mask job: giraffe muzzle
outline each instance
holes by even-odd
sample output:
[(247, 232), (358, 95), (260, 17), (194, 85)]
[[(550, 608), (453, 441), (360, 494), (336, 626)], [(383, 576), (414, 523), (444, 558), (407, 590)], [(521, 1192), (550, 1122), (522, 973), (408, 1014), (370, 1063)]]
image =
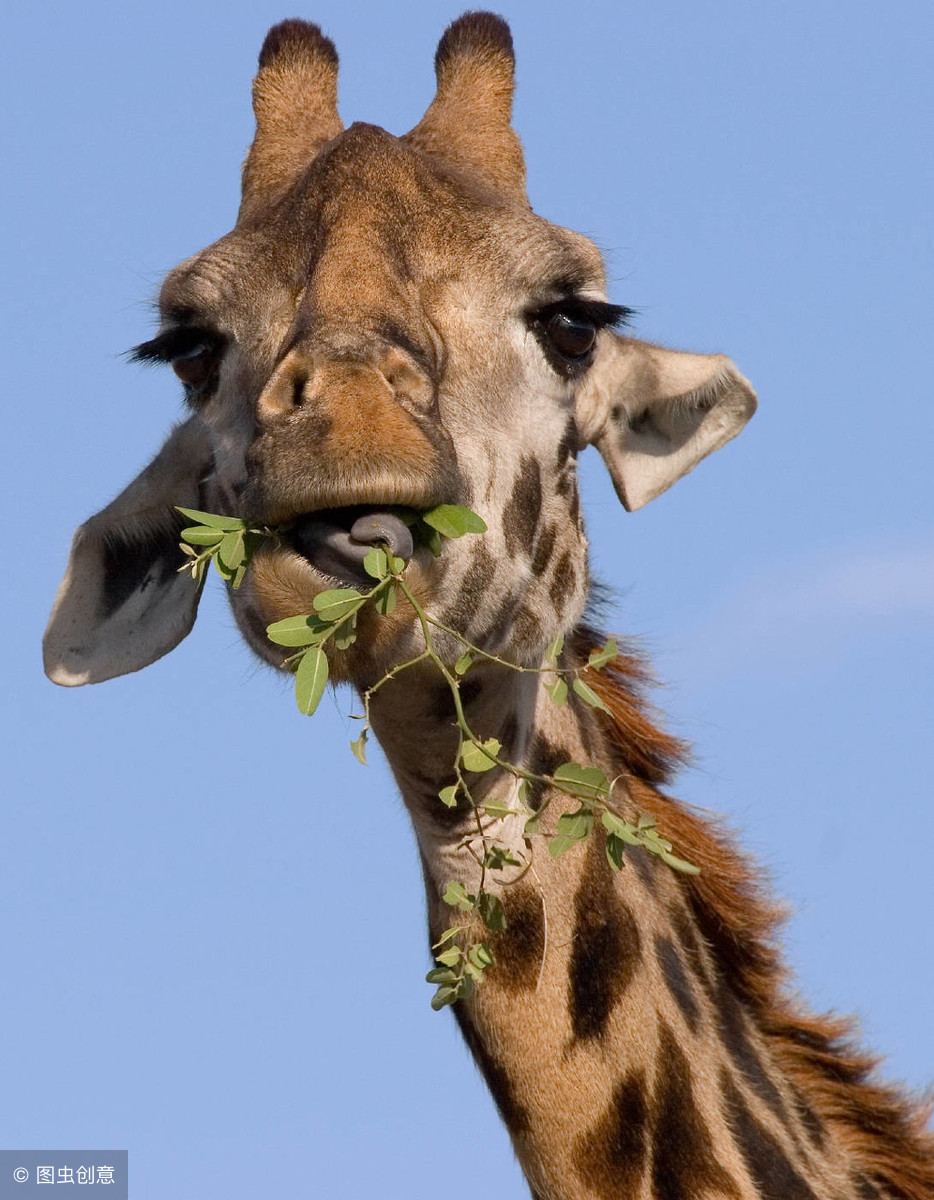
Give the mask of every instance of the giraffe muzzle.
[(353, 507), (325, 510), (300, 518), (292, 529), (290, 537), (295, 549), (323, 574), (353, 585), (367, 585), (373, 582), (363, 568), (364, 558), (374, 546), (385, 545), (393, 554), (407, 562), (415, 551), (411, 531), (402, 518), (395, 513), (375, 508)]

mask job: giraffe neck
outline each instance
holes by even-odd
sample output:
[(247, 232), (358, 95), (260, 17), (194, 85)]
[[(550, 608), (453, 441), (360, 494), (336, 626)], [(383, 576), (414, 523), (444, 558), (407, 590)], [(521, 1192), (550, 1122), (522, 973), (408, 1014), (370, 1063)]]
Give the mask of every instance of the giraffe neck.
[[(902, 1194), (871, 1183), (861, 1157), (827, 1118), (828, 1096), (809, 1079), (797, 1041), (828, 1042), (826, 1028), (791, 1015), (784, 1051), (750, 994), (750, 972), (777, 970), (771, 949), (731, 944), (704, 919), (693, 885), (641, 849), (631, 848), (620, 872), (610, 869), (599, 832), (557, 860), (539, 851), (523, 880), (499, 887), (509, 926), (500, 934), (481, 933), (497, 959), (472, 998), (455, 1005), (455, 1017), (500, 1109), (535, 1196), (543, 1200), (608, 1200), (616, 1198), (780, 1197), (784, 1200), (845, 1200)], [(611, 778), (627, 772), (621, 815), (652, 809), (678, 852), (700, 860), (715, 890), (719, 844), (707, 831), (696, 837), (684, 831), (702, 827), (653, 787), (672, 743), (659, 734), (654, 752), (639, 722), (649, 725), (633, 706), (627, 736), (613, 736), (610, 724), (579, 703), (555, 708), (537, 679), (491, 667), (471, 673), (463, 688), (468, 719), (477, 735), (500, 737), (504, 757), (539, 774), (550, 774), (566, 760), (599, 765)], [(479, 871), (460, 846), (470, 830), (470, 812), (444, 808), (437, 792), (451, 781), (457, 741), (447, 691), (408, 674), (407, 683), (384, 695), (372, 718), (413, 819), (423, 860), (432, 942), (452, 921), (452, 911), (439, 900), (449, 879), (477, 884)], [(488, 798), (514, 801), (515, 780), (497, 770), (479, 778)], [(549, 799), (546, 830), (574, 801), (532, 791), (533, 806)], [(498, 840), (521, 848), (524, 818), (502, 821)], [(777, 1002), (772, 1023), (788, 1016)], [(934, 1189), (903, 1194), (934, 1198)], [(759, 967), (743, 960), (760, 953)]]

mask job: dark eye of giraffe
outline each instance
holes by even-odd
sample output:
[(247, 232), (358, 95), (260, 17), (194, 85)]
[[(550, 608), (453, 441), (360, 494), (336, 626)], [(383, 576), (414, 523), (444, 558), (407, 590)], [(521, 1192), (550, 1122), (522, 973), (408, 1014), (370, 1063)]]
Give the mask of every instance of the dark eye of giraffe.
[(136, 347), (131, 353), (134, 360), (142, 362), (168, 363), (190, 393), (204, 392), (215, 380), (224, 349), (224, 341), (220, 336), (209, 331), (188, 326), (183, 326), (164, 332), (151, 341)]
[(629, 312), (626, 308), (580, 295), (571, 295), (560, 301), (527, 313), (532, 327), (554, 368), (564, 375), (579, 373), (587, 368), (596, 345), (598, 332), (604, 328), (613, 328), (626, 322)]
[(555, 349), (566, 358), (575, 360), (584, 358), (592, 349), (596, 340), (597, 326), (587, 318), (564, 311), (557, 311), (550, 316), (545, 325), (545, 331)]
[(172, 368), (176, 375), (186, 386), (196, 389), (203, 387), (209, 380), (216, 369), (218, 358), (216, 346), (208, 341), (198, 341), (190, 348), (173, 356), (170, 360)]

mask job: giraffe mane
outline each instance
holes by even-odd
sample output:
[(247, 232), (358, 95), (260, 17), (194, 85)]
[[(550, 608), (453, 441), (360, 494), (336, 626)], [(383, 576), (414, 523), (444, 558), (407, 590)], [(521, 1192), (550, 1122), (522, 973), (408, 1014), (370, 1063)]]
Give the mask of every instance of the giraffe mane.
[[(808, 1107), (833, 1128), (842, 1148), (852, 1155), (868, 1178), (888, 1195), (909, 1200), (929, 1200), (934, 1194), (934, 1136), (929, 1128), (934, 1101), (876, 1081), (873, 1075), (881, 1059), (867, 1054), (857, 1043), (853, 1019), (813, 1013), (787, 989), (788, 969), (777, 946), (777, 932), (787, 912), (771, 898), (755, 863), (738, 849), (734, 837), (720, 823), (660, 790), (689, 759), (689, 746), (659, 728), (645, 694), (652, 677), (640, 656), (627, 647), (607, 668), (587, 673), (587, 680), (609, 709), (610, 716), (597, 715), (620, 774), (626, 774), (628, 792), (637, 808), (654, 812), (661, 832), (674, 844), (677, 853), (702, 868), (698, 876), (679, 876), (685, 902), (732, 992), (745, 1005), (767, 1040), (776, 1064), (803, 1098), (806, 1118)], [(603, 645), (606, 639), (584, 623), (568, 641), (572, 660), (584, 664), (590, 651)]]

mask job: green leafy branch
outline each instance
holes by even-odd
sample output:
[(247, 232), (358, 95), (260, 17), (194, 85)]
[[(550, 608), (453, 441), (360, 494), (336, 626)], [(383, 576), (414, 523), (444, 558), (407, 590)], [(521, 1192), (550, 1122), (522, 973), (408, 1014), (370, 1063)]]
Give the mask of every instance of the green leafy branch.
[(242, 582), (250, 557), (264, 538), (278, 538), (276, 532), (267, 527), (250, 527), (242, 519), (178, 507), (177, 511), (196, 523), (182, 530), (180, 547), (187, 560), (179, 568), (180, 572), (189, 571), (196, 583), (201, 583), (212, 560), (219, 575), (236, 590)]
[[(572, 762), (559, 765), (551, 775), (531, 771), (505, 759), (497, 738), (480, 739), (468, 722), (460, 691), (461, 681), (477, 661), (491, 661), (514, 671), (545, 676), (544, 689), (553, 704), (563, 707), (571, 690), (590, 707), (610, 713), (605, 703), (582, 676), (610, 665), (618, 654), (614, 639), (593, 650), (584, 665), (562, 666), (563, 636), (552, 639), (541, 667), (525, 667), (488, 652), (426, 612), (404, 577), (407, 563), (381, 544), (368, 551), (362, 566), (374, 585), (364, 592), (355, 588), (329, 589), (314, 596), (312, 613), (293, 616), (267, 626), (268, 639), (295, 652), (282, 663), (294, 671), (296, 701), (301, 712), (310, 715), (317, 709), (330, 676), (326, 647), (344, 651), (356, 642), (358, 614), (369, 605), (381, 616), (390, 616), (403, 596), (420, 628), (425, 649), (393, 667), (363, 693), (363, 728), (350, 747), (359, 761), (365, 764), (372, 697), (387, 683), (415, 665), (430, 661), (450, 688), (458, 741), (452, 769), (455, 781), (439, 790), (439, 801), (451, 809), (463, 802), (470, 811), (471, 829), (456, 847), (472, 859), (480, 872), (474, 893), (462, 881), (448, 881), (442, 902), (472, 919), (445, 929), (433, 947), (435, 965), (425, 978), (437, 986), (431, 1004), (436, 1010), (470, 995), (496, 960), (492, 948), (476, 932), (479, 927), (497, 935), (507, 928), (506, 912), (500, 896), (489, 887), (492, 878), (498, 891), (516, 884), (533, 868), (534, 838), (546, 839), (548, 854), (556, 860), (589, 838), (599, 823), (605, 834), (605, 854), (612, 869), (621, 869), (627, 846), (641, 847), (678, 872), (697, 875), (699, 868), (674, 854), (673, 845), (657, 831), (655, 815), (643, 811), (634, 823), (621, 817), (613, 804), (618, 778), (610, 780), (600, 768)], [(237, 588), (250, 555), (261, 537), (277, 536), (274, 530), (250, 528), (233, 518), (179, 510), (202, 523), (182, 532), (185, 542), (202, 550), (183, 549), (193, 560), (183, 566), (199, 579), (211, 557), (223, 577)], [(465, 507), (444, 505), (420, 514), (405, 513), (420, 542), (439, 555), (446, 540), (485, 531), (483, 520)], [(469, 780), (497, 769), (516, 779), (515, 803), (475, 796)], [(559, 814), (553, 832), (546, 832), (541, 824), (556, 792), (577, 801), (576, 809)], [(456, 639), (462, 651), (452, 665), (438, 652), (432, 635), (436, 630)], [(498, 834), (507, 819), (522, 820), (522, 853), (505, 844)], [(528, 803), (532, 786), (547, 798), (536, 810)]]

